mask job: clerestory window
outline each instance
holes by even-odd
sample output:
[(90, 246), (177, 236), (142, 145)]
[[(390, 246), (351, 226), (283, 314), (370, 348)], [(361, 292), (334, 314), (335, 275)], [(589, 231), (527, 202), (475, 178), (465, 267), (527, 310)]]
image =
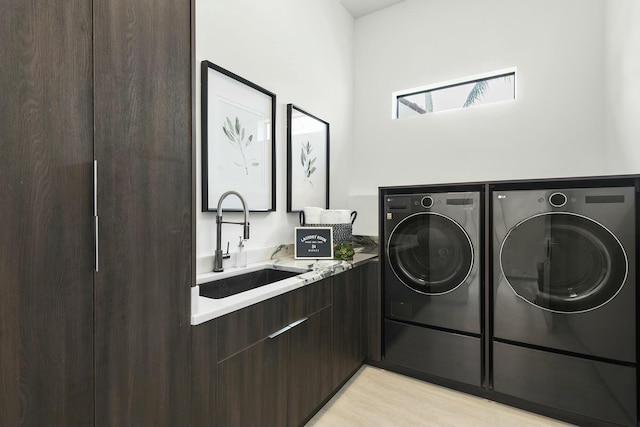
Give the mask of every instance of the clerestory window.
[(394, 118), (401, 118), (448, 110), (506, 101), (515, 99), (516, 88), (515, 83), (515, 70), (498, 72), (479, 78), (464, 79), (454, 82), (398, 92), (394, 94), (395, 113)]

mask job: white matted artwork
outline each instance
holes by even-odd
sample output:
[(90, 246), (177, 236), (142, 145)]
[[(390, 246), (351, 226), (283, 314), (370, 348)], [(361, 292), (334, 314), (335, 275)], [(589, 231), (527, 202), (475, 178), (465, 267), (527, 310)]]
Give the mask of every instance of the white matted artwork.
[[(216, 211), (219, 198), (225, 191), (234, 190), (240, 192), (246, 200), (250, 211), (275, 211), (275, 161), (274, 157), (275, 145), (275, 94), (264, 89), (208, 61), (201, 61), (202, 94), (201, 98), (202, 124), (202, 210), (206, 212)], [(222, 207), (226, 210), (242, 210), (241, 201), (237, 198), (226, 198)]]
[(329, 123), (311, 114), (292, 104), (287, 104), (287, 212), (298, 212), (307, 206), (329, 208)]

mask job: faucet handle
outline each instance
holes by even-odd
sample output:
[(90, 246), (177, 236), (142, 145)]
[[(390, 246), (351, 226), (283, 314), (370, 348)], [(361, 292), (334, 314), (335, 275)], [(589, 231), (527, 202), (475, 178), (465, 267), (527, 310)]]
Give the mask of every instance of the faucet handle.
[(226, 253), (223, 253), (222, 255), (222, 259), (229, 259), (231, 255), (230, 256), (229, 249), (230, 242), (228, 240), (227, 244)]

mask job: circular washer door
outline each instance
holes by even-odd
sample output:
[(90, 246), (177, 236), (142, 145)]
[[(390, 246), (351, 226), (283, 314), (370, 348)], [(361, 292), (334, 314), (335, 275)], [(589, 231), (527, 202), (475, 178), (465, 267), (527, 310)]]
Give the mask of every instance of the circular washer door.
[(615, 297), (624, 284), (628, 270), (628, 263), (625, 251), (617, 238), (604, 226), (586, 217), (577, 214), (553, 212), (538, 215), (525, 220), (513, 227), (506, 235), (500, 251), (500, 262), (503, 273), (508, 283), (516, 294), (526, 301), (543, 309), (555, 312), (570, 313), (584, 312), (600, 307)]
[(394, 228), (389, 237), (387, 245), (387, 252), (392, 270), (396, 276), (403, 284), (416, 291), (425, 294), (442, 294), (452, 291), (463, 283), (470, 274), (474, 260), (472, 243), (467, 233), (458, 223), (447, 217), (440, 214), (426, 212), (414, 214), (404, 219)]

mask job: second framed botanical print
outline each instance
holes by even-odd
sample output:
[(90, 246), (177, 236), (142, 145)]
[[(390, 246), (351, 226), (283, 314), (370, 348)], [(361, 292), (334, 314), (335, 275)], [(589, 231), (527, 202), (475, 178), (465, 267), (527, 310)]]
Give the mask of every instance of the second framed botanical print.
[[(217, 204), (221, 195), (229, 190), (235, 190), (243, 194), (251, 211), (275, 211), (275, 115), (276, 95), (208, 61), (202, 61), (201, 66), (202, 90), (201, 94), (202, 152), (202, 210), (206, 212), (217, 210)], [(224, 209), (237, 210), (242, 207), (238, 198), (229, 198), (225, 200)]]
[(292, 104), (287, 104), (287, 212), (297, 212), (308, 206), (329, 208), (329, 123), (311, 114)]

